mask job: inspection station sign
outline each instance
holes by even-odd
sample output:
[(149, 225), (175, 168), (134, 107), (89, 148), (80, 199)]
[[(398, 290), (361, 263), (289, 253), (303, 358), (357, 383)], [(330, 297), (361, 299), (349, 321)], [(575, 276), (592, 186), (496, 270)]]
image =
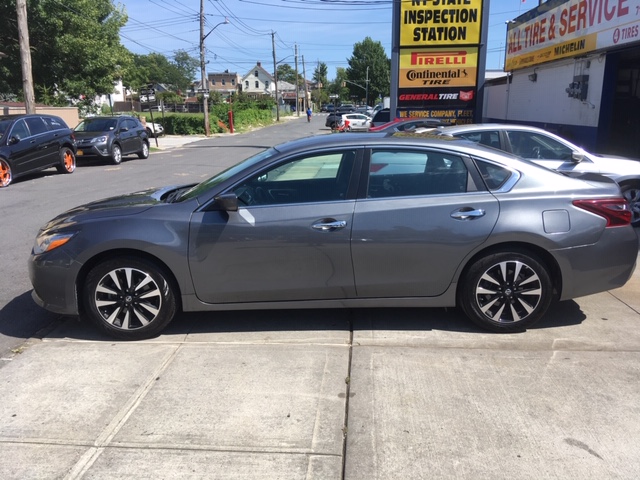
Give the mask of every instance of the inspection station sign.
[(468, 45), (480, 43), (480, 37), (482, 18), (482, 0), (403, 0), (401, 6), (400, 46), (422, 46), (426, 45), (435, 46)]
[(574, 57), (598, 50), (613, 48), (640, 41), (640, 0), (550, 0), (509, 24), (507, 30), (507, 47), (505, 63), (505, 71), (510, 71), (543, 63), (566, 57)]

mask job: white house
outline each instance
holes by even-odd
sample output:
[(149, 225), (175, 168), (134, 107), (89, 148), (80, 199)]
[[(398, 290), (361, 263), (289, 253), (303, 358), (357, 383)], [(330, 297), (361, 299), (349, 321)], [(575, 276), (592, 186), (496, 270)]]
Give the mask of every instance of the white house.
[(257, 62), (256, 66), (243, 76), (241, 83), (243, 92), (247, 94), (256, 96), (263, 95), (268, 95), (275, 96), (275, 81), (272, 75), (261, 66), (261, 62)]

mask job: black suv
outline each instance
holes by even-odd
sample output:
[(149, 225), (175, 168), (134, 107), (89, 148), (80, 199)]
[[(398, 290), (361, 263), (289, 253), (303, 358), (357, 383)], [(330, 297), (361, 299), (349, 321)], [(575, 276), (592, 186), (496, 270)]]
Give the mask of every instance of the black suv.
[(60, 173), (72, 173), (76, 167), (76, 144), (73, 132), (60, 117), (42, 114), (19, 114), (13, 115), (0, 116), (0, 188), (8, 186), (15, 178), (30, 173), (46, 169), (55, 166)]
[(146, 129), (137, 118), (130, 116), (118, 116), (116, 117), (93, 117), (84, 119), (74, 130), (77, 141), (77, 155), (107, 158), (114, 164), (120, 164), (124, 155), (136, 154), (141, 160), (149, 157), (149, 137)]

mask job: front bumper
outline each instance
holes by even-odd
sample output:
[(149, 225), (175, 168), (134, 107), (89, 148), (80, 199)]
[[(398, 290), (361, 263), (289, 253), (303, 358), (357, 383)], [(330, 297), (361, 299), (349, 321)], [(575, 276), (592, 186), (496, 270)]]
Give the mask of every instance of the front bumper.
[(76, 287), (76, 281), (81, 265), (72, 260), (61, 248), (41, 255), (30, 255), (28, 263), (29, 276), (33, 286), (32, 299), (40, 306), (52, 312), (67, 315), (79, 315), (79, 308)]

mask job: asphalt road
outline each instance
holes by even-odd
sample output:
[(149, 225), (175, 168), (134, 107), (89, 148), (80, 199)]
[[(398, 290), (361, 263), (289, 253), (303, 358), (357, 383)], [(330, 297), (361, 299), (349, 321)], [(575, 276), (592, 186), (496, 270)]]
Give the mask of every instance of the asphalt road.
[(63, 211), (94, 200), (157, 186), (198, 182), (263, 149), (286, 141), (305, 136), (328, 133), (322, 116), (314, 116), (311, 123), (307, 123), (305, 116), (282, 119), (281, 123), (242, 134), (217, 136), (189, 144), (189, 148), (153, 151), (147, 160), (140, 160), (135, 156), (127, 157), (118, 167), (95, 159), (79, 159), (76, 171), (70, 175), (60, 175), (53, 169), (15, 180), (10, 187), (0, 190), (0, 202), (5, 225), (0, 231), (0, 263), (2, 270), (0, 277), (0, 356), (55, 321), (59, 317), (42, 309), (31, 300), (31, 285), (28, 278), (27, 261), (36, 235), (40, 227)]

